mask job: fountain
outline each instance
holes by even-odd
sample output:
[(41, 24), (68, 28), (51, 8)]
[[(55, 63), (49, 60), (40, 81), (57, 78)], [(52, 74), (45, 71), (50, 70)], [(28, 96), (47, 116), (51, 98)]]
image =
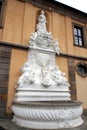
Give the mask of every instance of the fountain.
[(24, 64), (21, 69), (22, 74), (18, 80), (16, 88), (15, 98), (14, 99), (12, 107), (12, 110), (14, 114), (13, 121), (14, 122), (18, 125), (23, 127), (35, 129), (51, 129), (70, 128), (77, 127), (83, 123), (83, 121), (81, 118), (82, 113), (82, 109), (81, 102), (77, 101), (72, 101), (70, 97), (70, 93), (69, 89), (70, 85), (67, 80), (65, 76), (65, 73), (61, 72), (61, 71), (55, 62), (55, 56), (56, 52), (59, 56), (59, 51), (60, 51), (59, 47), (58, 42), (57, 40), (53, 40), (51, 32), (48, 32), (46, 28), (46, 18), (43, 11), (42, 10), (40, 16), (39, 14), (38, 23), (36, 28), (36, 32), (32, 33), (30, 37), (29, 48), (28, 58), (26, 62)]

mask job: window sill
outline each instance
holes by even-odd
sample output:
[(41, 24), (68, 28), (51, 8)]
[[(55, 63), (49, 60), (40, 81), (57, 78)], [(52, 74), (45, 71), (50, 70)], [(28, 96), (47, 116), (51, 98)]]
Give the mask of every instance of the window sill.
[(87, 49), (87, 47), (83, 46), (81, 46), (74, 44), (75, 47), (79, 47), (85, 49)]

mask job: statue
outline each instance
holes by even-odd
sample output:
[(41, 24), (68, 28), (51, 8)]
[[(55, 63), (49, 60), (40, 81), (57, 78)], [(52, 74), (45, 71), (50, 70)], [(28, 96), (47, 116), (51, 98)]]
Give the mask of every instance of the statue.
[(47, 23), (46, 18), (44, 14), (44, 11), (41, 11), (41, 13), (38, 19), (38, 23), (36, 28), (38, 33), (39, 32), (47, 33), (46, 26), (46, 21)]

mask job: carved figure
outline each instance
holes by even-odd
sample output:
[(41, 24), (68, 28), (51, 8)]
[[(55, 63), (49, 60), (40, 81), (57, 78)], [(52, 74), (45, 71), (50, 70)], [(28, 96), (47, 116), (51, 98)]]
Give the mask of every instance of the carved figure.
[(28, 62), (29, 61), (25, 62), (24, 66), (21, 68), (22, 73), (23, 73), (19, 79), (17, 83), (17, 86), (21, 86), (20, 87), (25, 85), (26, 83), (28, 85), (34, 82), (34, 78), (35, 74), (31, 69)]
[(54, 43), (54, 48), (57, 54), (59, 55), (60, 48), (58, 47), (58, 43), (59, 44), (57, 40), (55, 40)]
[(25, 86), (23, 85), (28, 85), (33, 83), (34, 82), (33, 78), (34, 80), (34, 72), (24, 72), (20, 78), (19, 79), (17, 85), (21, 87)]
[(32, 33), (30, 37), (29, 47), (32, 48), (36, 49), (35, 48), (35, 40), (37, 35), (34, 34), (36, 33)]
[(47, 32), (46, 27), (46, 21), (47, 23), (46, 18), (44, 14), (44, 11), (41, 11), (41, 13), (38, 19), (37, 29), (36, 27), (37, 31), (42, 32)]
[(60, 71), (58, 66), (55, 66), (53, 70), (53, 71), (52, 75), (54, 80), (56, 81), (58, 85), (63, 85), (64, 84), (69, 86), (67, 79), (63, 76), (65, 76), (65, 73), (63, 73)]
[(27, 60), (22, 67), (20, 69), (21, 72), (23, 73), (29, 70), (29, 62)]

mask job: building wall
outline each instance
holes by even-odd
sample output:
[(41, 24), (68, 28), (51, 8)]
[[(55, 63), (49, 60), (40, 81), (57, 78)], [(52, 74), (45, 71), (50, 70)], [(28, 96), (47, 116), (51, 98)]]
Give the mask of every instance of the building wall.
[[(26, 2), (23, 2), (15, 0), (7, 0), (5, 4), (3, 20), (3, 28), (0, 29), (0, 41), (5, 42), (10, 44), (26, 46), (29, 44), (29, 38), (31, 33), (35, 31), (36, 23), (37, 12), (42, 9)], [(75, 20), (68, 16), (55, 12), (50, 9), (49, 11), (47, 10), (45, 10), (46, 15), (47, 13), (48, 27), (48, 31), (51, 31), (53, 35), (53, 39), (54, 38), (58, 39), (60, 48), (61, 49), (60, 52), (64, 54), (85, 58), (87, 53), (87, 49), (74, 46), (73, 43), (73, 33), (72, 24), (75, 23), (79, 24), (85, 27), (87, 26), (86, 23)], [(8, 93), (7, 104), (7, 112), (10, 113), (11, 111), (11, 107), (15, 92), (15, 86), (20, 75), (21, 74), (19, 70), (20, 68), (27, 59), (27, 49), (26, 51), (21, 49), (15, 48), (14, 50), (12, 47), (11, 56), (10, 66), (9, 75)], [(71, 64), (73, 63), (73, 72), (75, 76), (75, 87), (73, 84), (73, 89), (75, 90), (76, 88), (75, 94), (77, 94), (77, 99), (82, 101), (83, 103), (83, 107), (86, 108), (87, 108), (87, 103), (86, 98), (87, 100), (86, 93), (85, 89), (86, 91), (87, 78), (83, 78), (79, 76), (75, 70), (75, 65), (80, 61), (75, 59), (73, 60), (75, 61), (70, 63)], [(69, 62), (68, 57), (58, 56), (56, 56), (56, 62), (60, 67), (61, 70), (66, 73), (66, 77), (70, 80), (69, 73), (69, 65), (68, 67)]]
[[(87, 77), (85, 78), (81, 77), (75, 70), (76, 78), (76, 82), (77, 94), (77, 98), (78, 100), (83, 102), (83, 108), (86, 109), (87, 109), (87, 91), (86, 93), (87, 87)], [(78, 60), (75, 60), (75, 65), (78, 65), (76, 64), (82, 61)], [(87, 60), (85, 63), (87, 64)]]
[(11, 111), (12, 102), (14, 99), (16, 87), (16, 84), (18, 79), (21, 74), (21, 71), (20, 70), (23, 65), (27, 59), (27, 51), (16, 49), (12, 49), (11, 58), (12, 56), (10, 64), (9, 79), (8, 90), (7, 105), (7, 112), (10, 113)]

